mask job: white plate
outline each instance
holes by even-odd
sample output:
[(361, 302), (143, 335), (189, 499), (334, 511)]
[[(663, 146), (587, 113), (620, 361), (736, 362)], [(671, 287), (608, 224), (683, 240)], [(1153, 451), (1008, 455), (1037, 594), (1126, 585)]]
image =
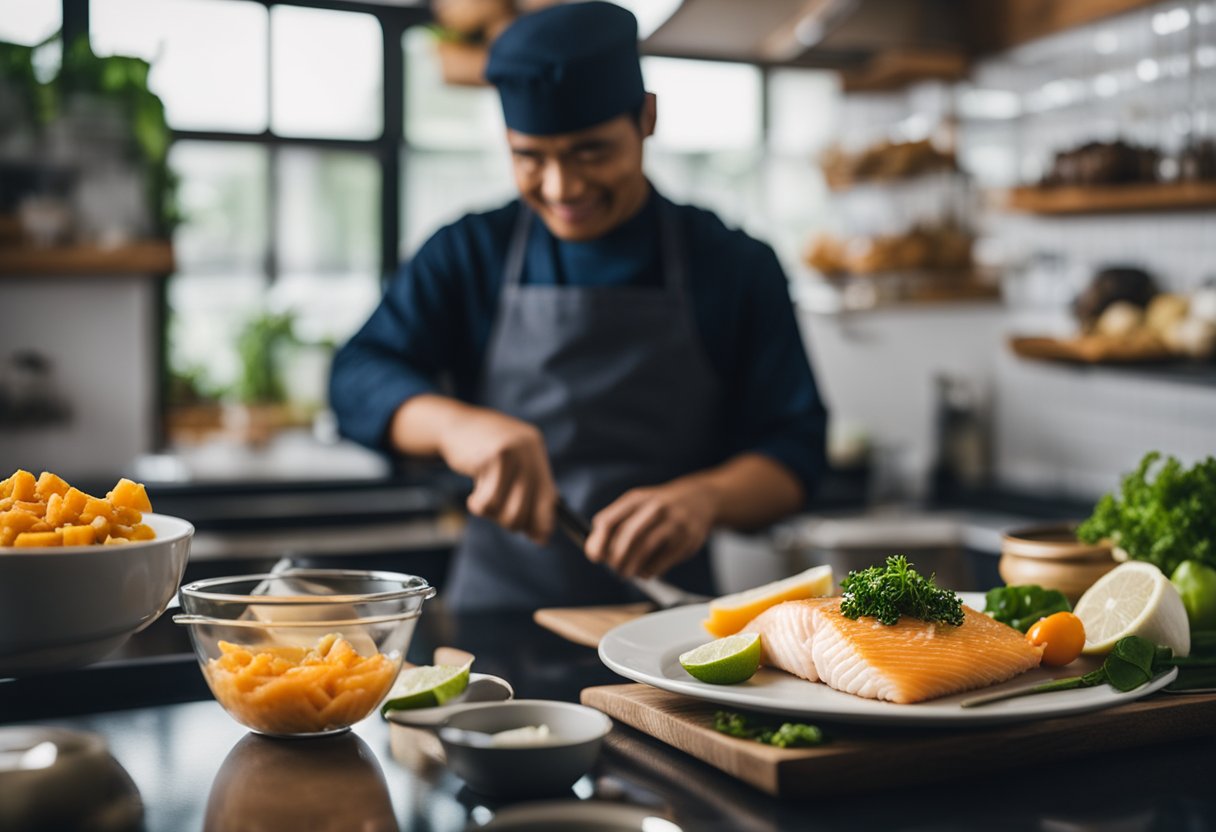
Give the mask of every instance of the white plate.
[[(905, 705), (862, 698), (764, 667), (750, 681), (737, 685), (713, 685), (695, 680), (678, 664), (679, 655), (711, 639), (700, 624), (707, 616), (707, 605), (701, 604), (653, 613), (617, 626), (602, 638), (598, 655), (609, 668), (626, 677), (658, 688), (731, 707), (827, 721), (896, 725), (985, 725), (1056, 717), (1107, 708), (1137, 699), (1168, 685), (1177, 675), (1177, 668), (1130, 692), (1118, 692), (1108, 685), (1034, 695), (969, 709), (961, 708), (959, 702), (977, 694), (973, 691), (920, 703)], [(1084, 658), (1065, 668), (1031, 670), (1005, 683), (983, 690), (987, 693), (1080, 674), (1097, 667), (1098, 661)], [(985, 604), (981, 593), (959, 593), (968, 606), (981, 610)]]

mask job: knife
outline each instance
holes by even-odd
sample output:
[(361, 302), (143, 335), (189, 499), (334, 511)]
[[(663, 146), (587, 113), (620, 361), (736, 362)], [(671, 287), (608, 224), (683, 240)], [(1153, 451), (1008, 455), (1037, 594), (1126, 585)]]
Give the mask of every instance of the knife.
[[(706, 596), (684, 590), (662, 579), (634, 577), (629, 579), (630, 583), (655, 603), (661, 609), (665, 609), (705, 602), (711, 600)], [(559, 529), (581, 549), (585, 549), (586, 542), (591, 532), (591, 525), (584, 517), (571, 507), (563, 497), (559, 496), (555, 508), (555, 520)]]

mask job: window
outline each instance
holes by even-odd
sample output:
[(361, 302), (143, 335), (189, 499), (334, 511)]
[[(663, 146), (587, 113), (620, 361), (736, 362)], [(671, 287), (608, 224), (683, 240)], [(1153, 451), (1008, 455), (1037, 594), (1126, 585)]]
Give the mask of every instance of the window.
[(272, 60), (271, 129), (278, 135), (363, 139), (371, 139), (380, 135), (383, 128), (382, 88), (383, 62), (381, 26), (373, 16), (366, 14), (275, 5), (271, 10), (271, 52)]
[(401, 258), (406, 260), (439, 227), (468, 211), (493, 207), (514, 197), (515, 191), (504, 136), (504, 125), (498, 97), (494, 89), (457, 87), (443, 83), (432, 33), (421, 26), (406, 30), (402, 41), (405, 73), (405, 149), (402, 156), (402, 179)]
[(364, 153), (290, 148), (280, 151), (278, 163), (276, 257), (279, 273), (270, 297), (274, 307), (296, 311), (298, 337), (311, 342), (344, 340), (364, 322), (380, 297), (380, 170), (376, 159)]
[(60, 28), (62, 11), (60, 3), (53, 0), (0, 0), (0, 41), (15, 43), (27, 46), (33, 46), (47, 39)]
[(762, 132), (761, 105), (761, 74), (758, 68), (750, 65), (681, 59), (646, 57), (641, 62), (647, 89), (658, 96), (658, 116), (655, 143), (665, 150), (698, 152), (732, 150), (752, 150), (759, 146)]
[(264, 6), (244, 0), (90, 0), (91, 36), (94, 51), (101, 55), (118, 54), (141, 56), (153, 64), (149, 85), (164, 101), (169, 125), (177, 130), (210, 130), (254, 133), (267, 128), (267, 12)]

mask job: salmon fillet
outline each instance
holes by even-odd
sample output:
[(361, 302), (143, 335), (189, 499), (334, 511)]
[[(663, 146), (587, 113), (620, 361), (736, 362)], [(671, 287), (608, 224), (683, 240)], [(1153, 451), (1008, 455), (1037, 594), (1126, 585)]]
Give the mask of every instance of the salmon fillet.
[(869, 616), (852, 620), (841, 614), (839, 597), (784, 602), (766, 610), (742, 630), (761, 634), (763, 663), (811, 681), (821, 681), (835, 689), (862, 697), (908, 704), (1000, 683), (1039, 665), (1042, 648), (1030, 645), (1018, 631), (964, 605), (965, 621), (959, 627), (904, 617), (895, 625), (884, 625)]

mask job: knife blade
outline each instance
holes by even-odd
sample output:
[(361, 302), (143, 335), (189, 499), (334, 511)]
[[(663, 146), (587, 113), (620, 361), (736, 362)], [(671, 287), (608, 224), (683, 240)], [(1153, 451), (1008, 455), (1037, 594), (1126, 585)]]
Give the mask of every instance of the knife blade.
[[(709, 601), (708, 597), (687, 591), (659, 578), (649, 578), (633, 577), (628, 581), (650, 599), (661, 609), (665, 609)], [(559, 495), (555, 508), (555, 521), (560, 530), (565, 534), (581, 549), (585, 549), (586, 541), (592, 531), (590, 522), (570, 506), (564, 498)]]

